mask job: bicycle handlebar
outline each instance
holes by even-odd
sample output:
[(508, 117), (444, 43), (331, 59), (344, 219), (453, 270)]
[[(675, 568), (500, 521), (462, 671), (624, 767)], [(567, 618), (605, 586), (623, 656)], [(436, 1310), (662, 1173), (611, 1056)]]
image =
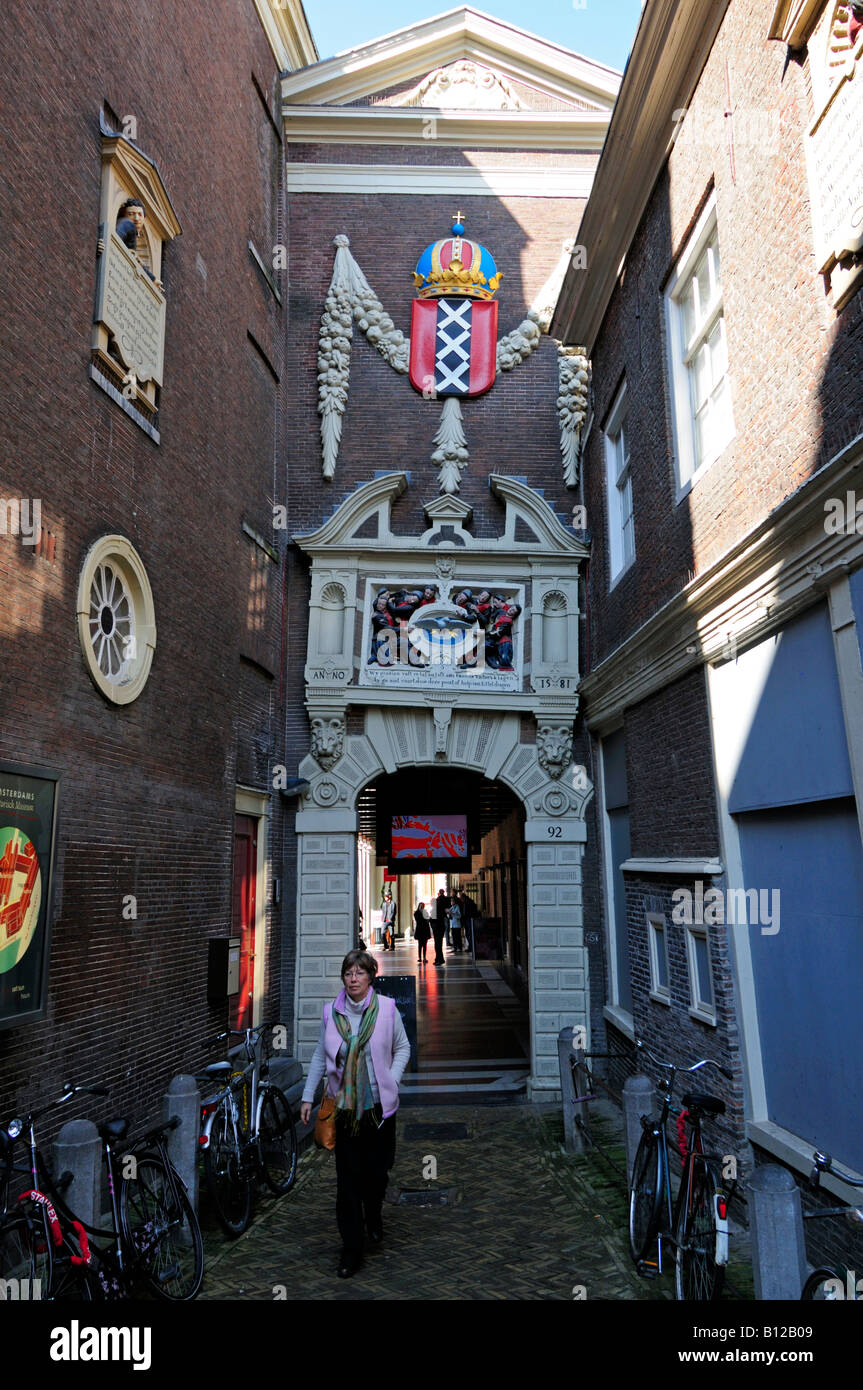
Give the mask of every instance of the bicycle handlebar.
[(656, 1057), (642, 1039), (635, 1039), (636, 1052), (642, 1052), (653, 1061), (656, 1065), (665, 1070), (692, 1073), (705, 1066), (715, 1067), (726, 1079), (733, 1080), (733, 1074), (723, 1066), (712, 1059), (703, 1059), (688, 1067), (682, 1067), (675, 1063), (663, 1061)]

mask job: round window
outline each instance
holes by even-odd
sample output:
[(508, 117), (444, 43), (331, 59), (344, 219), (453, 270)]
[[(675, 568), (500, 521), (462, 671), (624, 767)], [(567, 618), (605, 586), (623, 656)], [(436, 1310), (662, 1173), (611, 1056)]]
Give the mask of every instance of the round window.
[(156, 638), (154, 605), (150, 585), (141, 559), (128, 541), (120, 536), (101, 537), (91, 549), (84, 563), (78, 589), (78, 619), (79, 635), (88, 669), (96, 685), (113, 703), (124, 704), (133, 701), (140, 693), (148, 677)]

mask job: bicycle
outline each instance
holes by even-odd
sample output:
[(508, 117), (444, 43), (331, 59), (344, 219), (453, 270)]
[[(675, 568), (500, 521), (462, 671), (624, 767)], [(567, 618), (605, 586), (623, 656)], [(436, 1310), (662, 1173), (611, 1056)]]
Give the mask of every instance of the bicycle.
[[(0, 1227), (0, 1275), (5, 1290), (12, 1279), (19, 1296), (23, 1281), (26, 1296), (53, 1299), (132, 1298), (135, 1286), (141, 1281), (158, 1297), (172, 1301), (189, 1301), (199, 1293), (203, 1277), (203, 1243), (196, 1217), (183, 1183), (167, 1155), (166, 1136), (181, 1123), (177, 1117), (149, 1131), (121, 1154), (114, 1153), (127, 1136), (128, 1119), (112, 1119), (98, 1126), (110, 1197), (112, 1226), (105, 1228), (82, 1223), (63, 1200), (73, 1175), (64, 1173), (56, 1182), (35, 1140), (35, 1120), (79, 1094), (107, 1095), (105, 1088), (66, 1085), (62, 1095), (43, 1110), (12, 1121), (0, 1132), (7, 1161), (3, 1197), (3, 1223)], [(8, 1199), (13, 1171), (26, 1174), (30, 1187), (20, 1195), (10, 1217)], [(30, 1162), (21, 1168), (11, 1164), (11, 1145), (25, 1133)], [(115, 1159), (122, 1163), (123, 1172), (118, 1191), (115, 1182)]]
[[(682, 1097), (684, 1110), (674, 1106), (672, 1100), (676, 1072), (694, 1073), (709, 1064), (730, 1080), (732, 1075), (721, 1065), (706, 1058), (685, 1069), (656, 1058), (639, 1039), (634, 1046), (667, 1074), (657, 1083), (663, 1101), (659, 1120), (641, 1116), (643, 1131), (634, 1160), (630, 1188), (629, 1238), (632, 1257), (641, 1274), (658, 1275), (662, 1273), (663, 1242), (671, 1242), (675, 1252), (675, 1296), (682, 1301), (712, 1300), (719, 1296), (728, 1259), (728, 1197), (717, 1162), (704, 1151), (701, 1127), (702, 1119), (725, 1113), (724, 1101), (707, 1093), (689, 1092)], [(673, 1203), (666, 1126), (670, 1112), (678, 1116), (678, 1130), (683, 1169), (677, 1197)], [(648, 1249), (654, 1238), (658, 1247), (656, 1262), (645, 1260)]]
[[(848, 1279), (849, 1271), (842, 1266), (833, 1267), (823, 1266), (813, 1271), (806, 1280), (801, 1295), (801, 1301), (863, 1301), (863, 1291), (858, 1295), (858, 1284), (856, 1278)], [(822, 1172), (834, 1174), (837, 1178), (851, 1187), (863, 1188), (863, 1179), (856, 1178), (834, 1166), (830, 1155), (816, 1151), (813, 1155), (813, 1167), (810, 1173), (810, 1181), (815, 1188), (819, 1186)], [(807, 1213), (805, 1219), (818, 1219), (841, 1216), (853, 1224), (863, 1223), (863, 1207), (841, 1206), (817, 1210)]]
[(243, 1036), (247, 1062), (238, 1072), (229, 1061), (216, 1062), (205, 1068), (201, 1079), (224, 1082), (222, 1089), (202, 1103), (202, 1130), (200, 1138), (206, 1185), (223, 1229), (233, 1238), (245, 1232), (251, 1220), (255, 1182), (263, 1178), (273, 1195), (280, 1196), (290, 1190), (297, 1174), (298, 1150), (294, 1118), (286, 1095), (267, 1078), (268, 1066), (263, 1040), (267, 1024), (252, 1029), (225, 1031), (212, 1041), (221, 1042), (233, 1036)]

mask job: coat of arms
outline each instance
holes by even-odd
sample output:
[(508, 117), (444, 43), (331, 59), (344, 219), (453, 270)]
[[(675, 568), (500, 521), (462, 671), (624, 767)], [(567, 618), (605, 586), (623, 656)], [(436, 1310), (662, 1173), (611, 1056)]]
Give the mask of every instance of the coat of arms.
[(412, 275), (418, 297), (412, 302), (409, 378), (415, 389), (427, 397), (474, 397), (489, 391), (496, 374), (498, 307), (493, 298), (502, 278), (488, 249), (466, 237), (461, 215), (457, 214), (450, 236), (425, 248)]

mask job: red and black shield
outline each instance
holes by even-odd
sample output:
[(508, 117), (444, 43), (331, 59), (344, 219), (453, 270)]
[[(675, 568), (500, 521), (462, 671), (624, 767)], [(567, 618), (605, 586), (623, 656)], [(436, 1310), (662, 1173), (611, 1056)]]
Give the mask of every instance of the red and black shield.
[(412, 305), (409, 377), (414, 389), (429, 397), (461, 396), (470, 398), (487, 392), (495, 380), (498, 308), (496, 301), (479, 301), (464, 297), (454, 296), (414, 301)]

